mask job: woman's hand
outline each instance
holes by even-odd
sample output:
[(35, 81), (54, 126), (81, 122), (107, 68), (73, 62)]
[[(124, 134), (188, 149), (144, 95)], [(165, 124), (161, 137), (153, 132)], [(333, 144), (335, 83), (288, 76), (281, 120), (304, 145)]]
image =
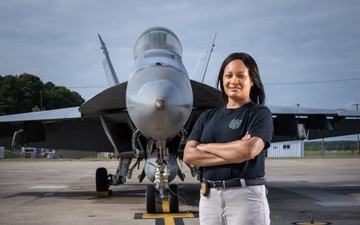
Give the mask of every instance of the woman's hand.
[(251, 137), (251, 133), (250, 135), (248, 131), (247, 131), (243, 138), (241, 140), (245, 141), (250, 139)]
[[(205, 152), (207, 151), (206, 149), (206, 145), (208, 144), (204, 144), (198, 143), (198, 145), (196, 145), (196, 148), (201, 151)], [(251, 139), (251, 134), (249, 134), (248, 130), (244, 136), (243, 136), (241, 140), (244, 141)]]

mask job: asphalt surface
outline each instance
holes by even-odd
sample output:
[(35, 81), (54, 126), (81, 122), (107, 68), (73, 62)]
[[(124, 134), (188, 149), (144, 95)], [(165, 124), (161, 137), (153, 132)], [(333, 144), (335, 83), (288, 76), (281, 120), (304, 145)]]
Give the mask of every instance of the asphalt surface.
[[(41, 161), (8, 161), (0, 160), (0, 224), (130, 224), (199, 224), (198, 215), (199, 185), (196, 179), (190, 176), (188, 168), (184, 164), (183, 168), (187, 178), (183, 182), (176, 178), (173, 182), (178, 184), (180, 197), (180, 214), (161, 213), (154, 215), (146, 214), (145, 203), (145, 186), (150, 183), (144, 180), (141, 184), (137, 179), (140, 170), (135, 170), (132, 178), (124, 185), (112, 187), (113, 195), (108, 197), (97, 197), (95, 191), (95, 172), (98, 167), (106, 167), (110, 173), (115, 173), (118, 161), (61, 161), (57, 160)], [(267, 159), (266, 163), (269, 194), (268, 198), (271, 211), (272, 225), (299, 224), (319, 224), (360, 225), (360, 158), (354, 159)], [(160, 210), (164, 204), (159, 203)]]

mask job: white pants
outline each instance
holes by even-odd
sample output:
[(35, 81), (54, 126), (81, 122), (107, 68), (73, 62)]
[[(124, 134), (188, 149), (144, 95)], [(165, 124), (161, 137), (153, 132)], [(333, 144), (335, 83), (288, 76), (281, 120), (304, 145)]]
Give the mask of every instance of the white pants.
[(267, 191), (264, 185), (258, 185), (256, 186), (234, 187), (222, 189), (210, 188), (209, 196), (205, 197), (201, 194), (199, 210), (200, 224), (205, 225), (270, 225), (270, 214), (269, 205), (266, 197)]

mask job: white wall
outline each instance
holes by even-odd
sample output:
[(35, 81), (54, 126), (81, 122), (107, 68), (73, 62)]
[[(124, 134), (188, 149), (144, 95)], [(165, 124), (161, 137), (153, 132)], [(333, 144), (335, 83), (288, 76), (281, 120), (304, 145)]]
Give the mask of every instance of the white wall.
[(267, 156), (270, 157), (303, 157), (304, 155), (304, 140), (294, 140), (296, 141), (291, 141), (272, 143), (271, 145), (267, 151)]

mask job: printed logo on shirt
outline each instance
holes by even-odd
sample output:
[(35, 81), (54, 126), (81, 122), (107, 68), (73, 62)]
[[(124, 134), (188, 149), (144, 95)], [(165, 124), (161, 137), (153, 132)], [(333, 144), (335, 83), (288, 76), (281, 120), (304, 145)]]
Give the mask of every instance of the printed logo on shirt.
[(234, 119), (230, 122), (229, 127), (229, 128), (234, 129), (235, 129), (239, 128), (242, 122), (242, 120), (238, 119)]

